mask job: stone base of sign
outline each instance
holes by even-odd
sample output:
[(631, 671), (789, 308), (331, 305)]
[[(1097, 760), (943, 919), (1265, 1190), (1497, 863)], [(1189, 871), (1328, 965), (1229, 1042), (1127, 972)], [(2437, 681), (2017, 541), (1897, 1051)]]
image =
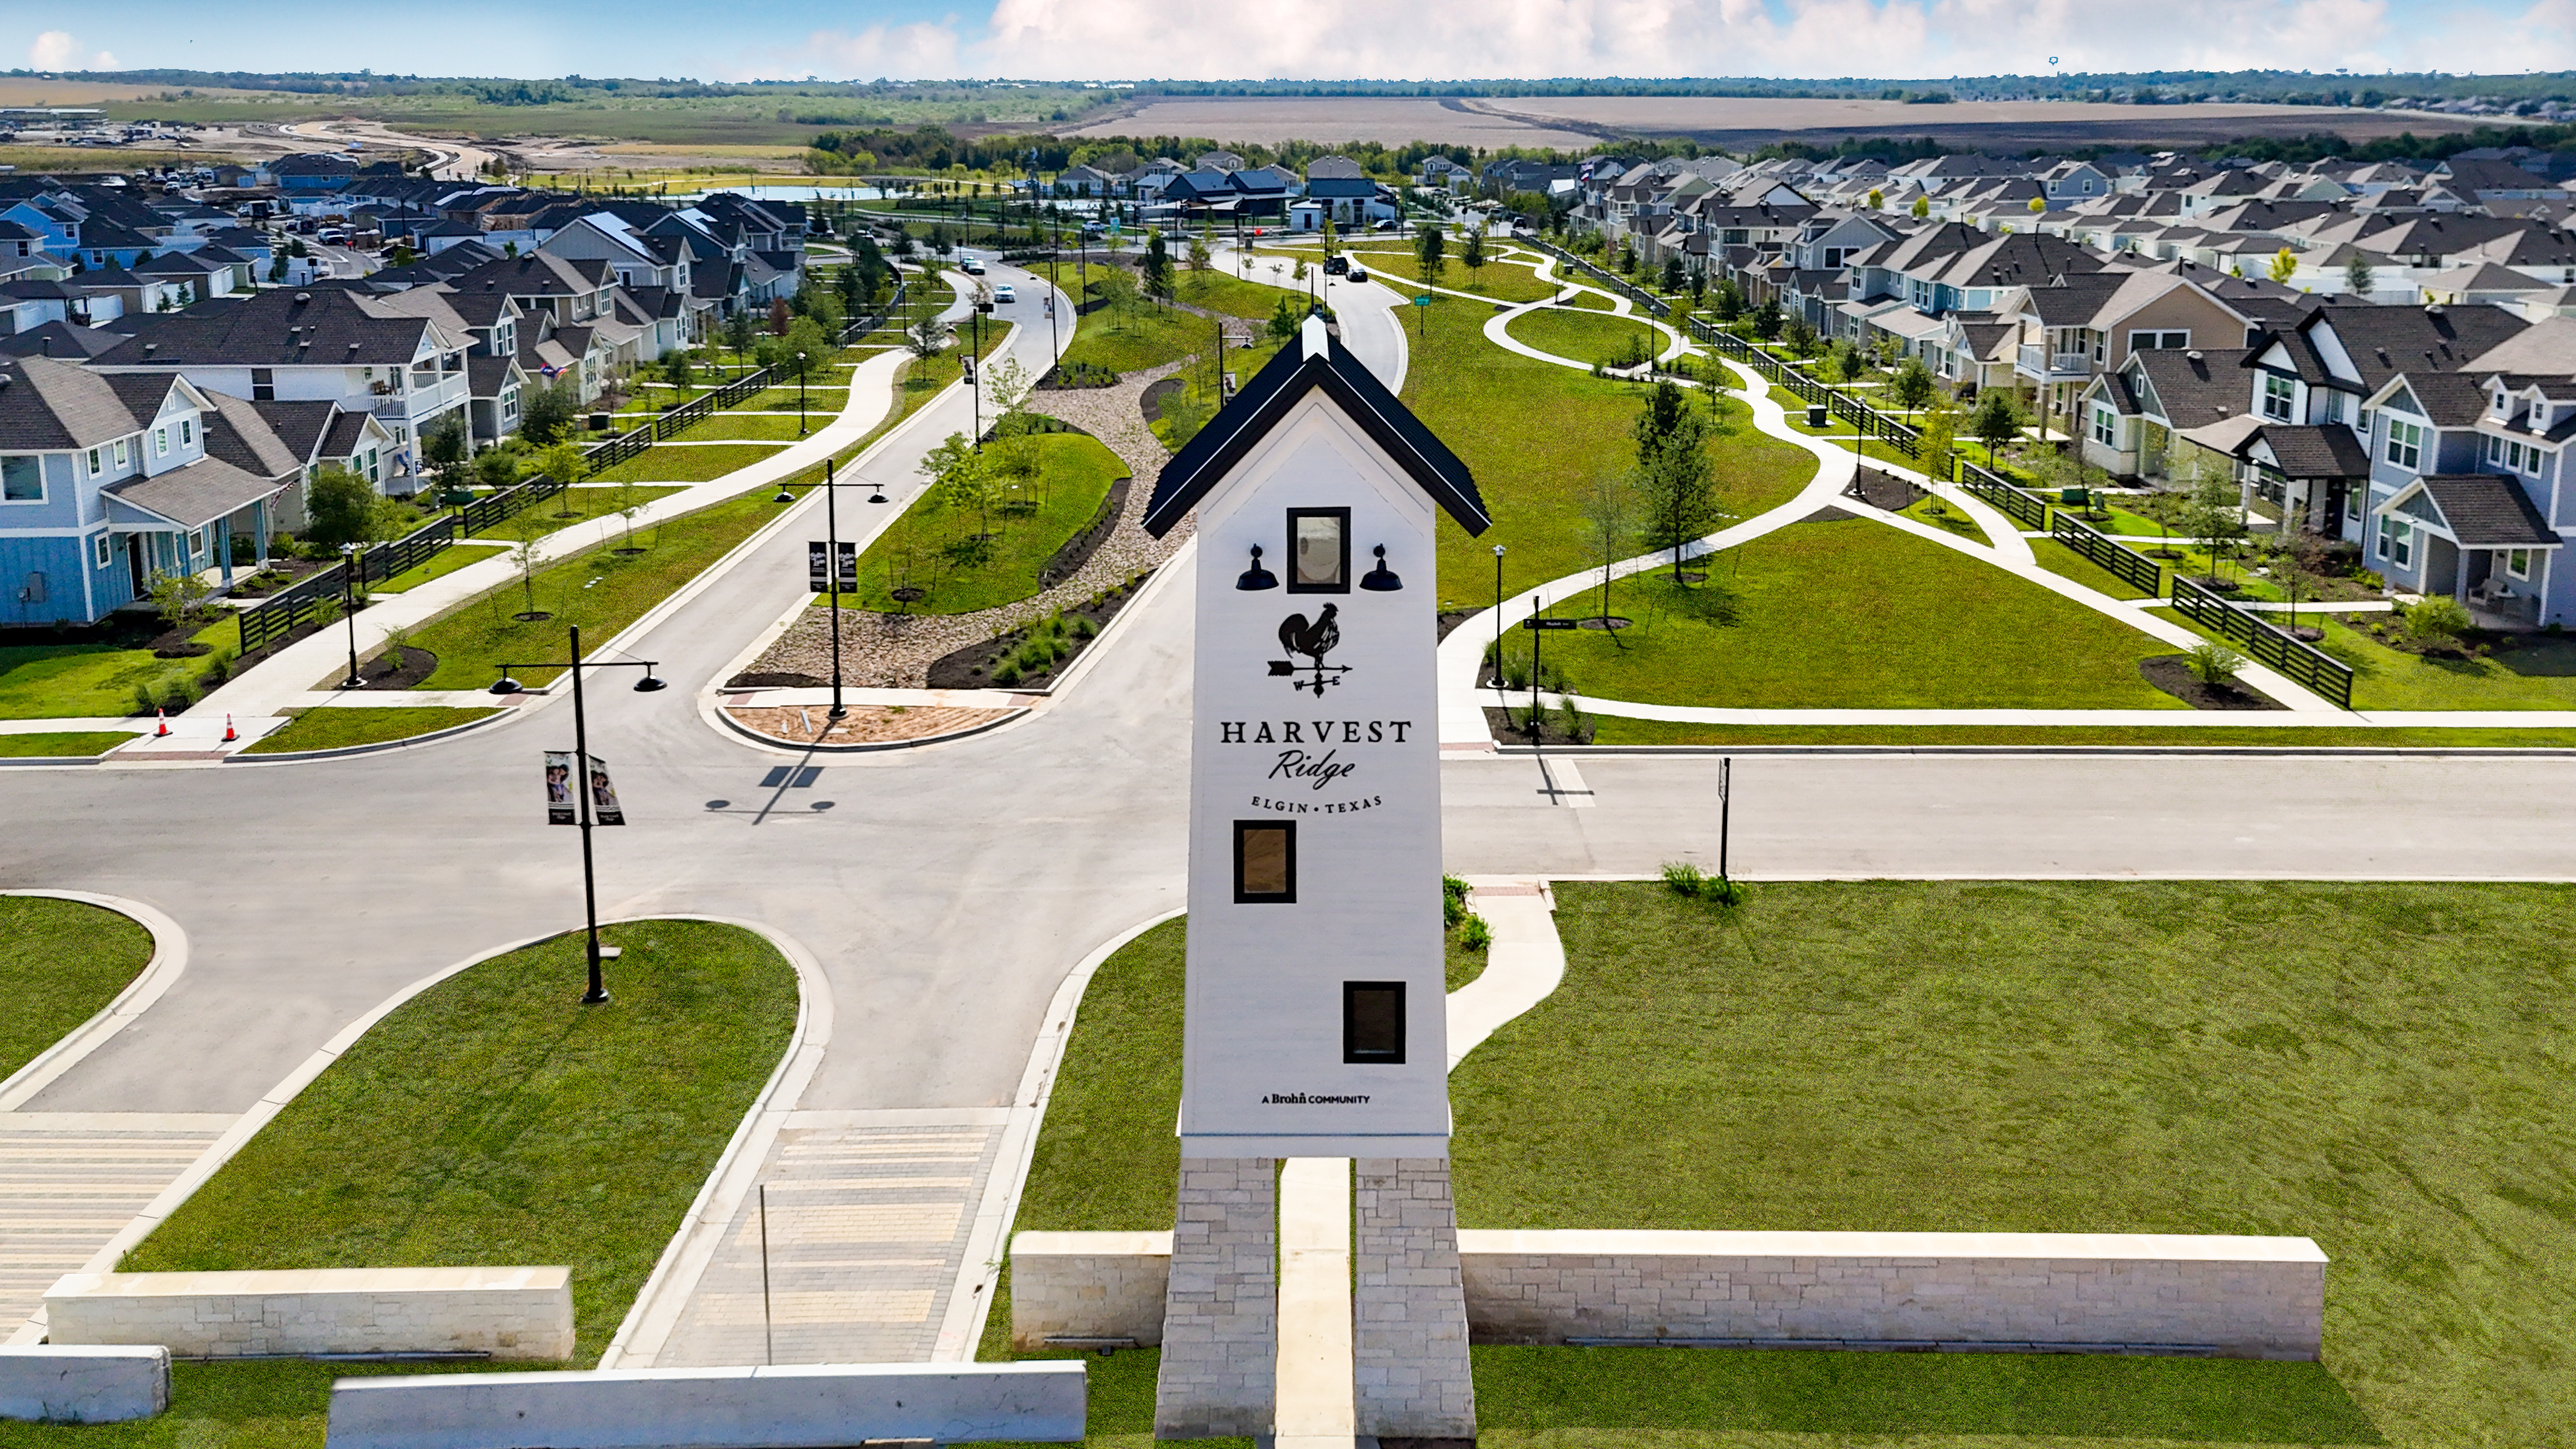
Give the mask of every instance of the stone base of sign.
[(1272, 1158), (1184, 1158), (1181, 1162), (1176, 1216), (1165, 1305), (1155, 1424), (1156, 1438), (1267, 1437), (1273, 1427), (1277, 1344), (1277, 1160)]
[(1357, 1162), (1354, 1321), (1354, 1392), (1358, 1434), (1423, 1439), (1472, 1439), (1476, 1432), (1467, 1316), (1450, 1168), (1447, 1158), (1363, 1158)]

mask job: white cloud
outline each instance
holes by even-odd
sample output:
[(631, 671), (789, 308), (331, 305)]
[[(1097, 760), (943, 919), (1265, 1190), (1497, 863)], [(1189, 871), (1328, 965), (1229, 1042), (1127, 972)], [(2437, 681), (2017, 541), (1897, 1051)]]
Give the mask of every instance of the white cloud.
[(975, 72), (960, 64), (960, 37), (954, 23), (943, 21), (871, 26), (854, 33), (817, 30), (800, 45), (789, 50), (764, 52), (737, 67), (737, 77), (745, 79), (807, 74), (839, 78), (941, 79)]
[(39, 33), (28, 49), (30, 68), (40, 71), (111, 70), (120, 68), (112, 52), (98, 51), (86, 62), (79, 60), (79, 41), (71, 33), (57, 30)]
[[(960, 50), (968, 73), (1057, 78), (1136, 76), (1203, 78), (1411, 77), (1423, 78), (1722, 75), (1934, 77), (1953, 74), (2044, 73), (2053, 54), (2066, 72), (2185, 68), (2358, 68), (2391, 47), (2410, 51), (2414, 37), (2392, 33), (2390, 0), (2046, 0), (1414, 0), (1396, 17), (1371, 0), (1274, 0), (1258, 6), (1213, 6), (1202, 0), (996, 0), (986, 34)], [(2550, 52), (2576, 44), (2576, 0), (2537, 0), (2513, 33), (2547, 32)]]

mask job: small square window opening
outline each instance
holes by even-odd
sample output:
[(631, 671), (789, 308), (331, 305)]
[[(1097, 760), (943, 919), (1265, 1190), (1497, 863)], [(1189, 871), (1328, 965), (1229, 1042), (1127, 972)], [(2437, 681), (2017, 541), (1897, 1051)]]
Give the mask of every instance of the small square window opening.
[(1290, 567), (1289, 592), (1345, 593), (1350, 591), (1349, 509), (1345, 508), (1289, 510), (1288, 517)]
[(1400, 982), (1344, 982), (1343, 991), (1344, 1063), (1348, 1064), (1402, 1065), (1405, 1061), (1405, 984)]
[(1236, 903), (1295, 903), (1295, 822), (1280, 820), (1239, 820), (1234, 823), (1233, 857)]

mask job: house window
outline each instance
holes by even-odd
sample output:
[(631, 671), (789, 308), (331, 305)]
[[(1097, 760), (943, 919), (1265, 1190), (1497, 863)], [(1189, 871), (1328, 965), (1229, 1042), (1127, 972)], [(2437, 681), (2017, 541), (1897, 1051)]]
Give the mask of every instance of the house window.
[(2347, 403), (2346, 397), (2342, 392), (2329, 390), (2325, 396), (2325, 421), (2339, 424), (2344, 422)]
[(254, 368), (251, 372), (252, 401), (275, 401), (274, 369)]
[(2189, 346), (2189, 334), (2187, 330), (2169, 330), (2165, 331), (2136, 331), (2131, 334), (2131, 347), (2132, 351), (2155, 350), (2187, 350)]
[(122, 469), (128, 465), (128, 444), (126, 439), (118, 439), (113, 444), (113, 460), (116, 467)]
[(2387, 462), (2409, 469), (2416, 469), (2420, 464), (2424, 428), (2415, 424), (2392, 421), (2385, 453)]
[(112, 559), (111, 537), (107, 534), (103, 532), (94, 538), (94, 565), (97, 569), (104, 570), (111, 567)]
[(2506, 465), (2515, 472), (2523, 472), (2524, 458), (2523, 445), (2518, 441), (2508, 441), (2506, 448)]
[(2262, 408), (2264, 415), (2279, 421), (2290, 421), (2293, 416), (2295, 385), (2292, 379), (2268, 372), (2264, 377)]
[(2525, 579), (2529, 578), (2530, 550), (2514, 549), (2506, 552), (2506, 570), (2511, 577), (2518, 579)]
[(2355, 488), (2347, 493), (2345, 516), (2348, 522), (2358, 522), (2362, 519), (2363, 497), (2363, 489)]
[(2373, 410), (2367, 407), (2362, 407), (2357, 411), (2356, 429), (2365, 441), (2370, 437), (2374, 424)]
[(371, 447), (366, 454), (366, 475), (372, 482), (382, 482), (379, 467), (379, 453), (377, 449)]
[(1234, 899), (1237, 904), (1295, 903), (1295, 822), (1278, 820), (1239, 820), (1234, 822), (1233, 861), (1235, 886)]
[(2093, 416), (2093, 433), (2095, 441), (2106, 447), (2116, 447), (2116, 415), (2109, 409), (2096, 407)]
[(1349, 510), (1345, 508), (1293, 509), (1288, 511), (1289, 556), (1291, 565), (1288, 592), (1339, 593), (1349, 592)]
[(32, 456), (13, 456), (0, 459), (0, 502), (42, 502), (44, 498), (40, 459)]
[(2378, 554), (2381, 559), (2390, 561), (2400, 568), (2411, 567), (2411, 541), (2413, 526), (2406, 521), (2384, 513), (2381, 517), (2378, 544)]
[(179, 426), (181, 447), (185, 448), (193, 446), (193, 419), (183, 419)]
[(2503, 440), (2489, 435), (2485, 440), (2485, 455), (2488, 462), (2501, 463), (2503, 455)]
[(154, 429), (154, 457), (166, 457), (169, 450), (169, 435), (167, 427)]
[(1401, 982), (1344, 982), (1343, 991), (1344, 1063), (1398, 1065), (1405, 1063), (1405, 984)]
[(89, 474), (94, 477), (104, 472), (101, 449), (93, 447), (87, 450), (87, 465)]

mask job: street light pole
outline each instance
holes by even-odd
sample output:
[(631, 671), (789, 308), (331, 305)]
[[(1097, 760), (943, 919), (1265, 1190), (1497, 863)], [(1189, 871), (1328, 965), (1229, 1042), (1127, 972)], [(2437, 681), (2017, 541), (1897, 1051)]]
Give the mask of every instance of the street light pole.
[(836, 509), (837, 489), (834, 480), (834, 461), (827, 456), (825, 486), (827, 505), (827, 572), (828, 576), (832, 650), (832, 700), (828, 716), (833, 722), (844, 718), (841, 626), (838, 583), (840, 577)]
[(586, 717), (582, 687), (579, 629), (577, 625), (569, 627), (569, 637), (576, 738), (573, 790), (578, 800), (578, 821), (583, 865), (587, 942), (587, 987), (580, 1000), (584, 1004), (604, 1004), (610, 999), (604, 985), (596, 903), (592, 800), (586, 733)]
[(1492, 547), (1496, 566), (1495, 609), (1495, 652), (1494, 667), (1498, 696), (1502, 694), (1504, 675), (1504, 618), (1501, 612), (1503, 601), (1503, 561), (1505, 550), (1504, 545), (1497, 544)]
[(354, 592), (355, 573), (363, 566), (364, 545), (359, 543), (343, 543), (342, 548), (343, 557), (344, 613), (347, 625), (348, 657), (348, 674), (341, 687), (345, 689), (362, 688), (355, 642), (355, 615), (357, 608)]
[(807, 354), (801, 350), (797, 355), (799, 386), (800, 437), (805, 436), (807, 431), (807, 409), (806, 388)]

